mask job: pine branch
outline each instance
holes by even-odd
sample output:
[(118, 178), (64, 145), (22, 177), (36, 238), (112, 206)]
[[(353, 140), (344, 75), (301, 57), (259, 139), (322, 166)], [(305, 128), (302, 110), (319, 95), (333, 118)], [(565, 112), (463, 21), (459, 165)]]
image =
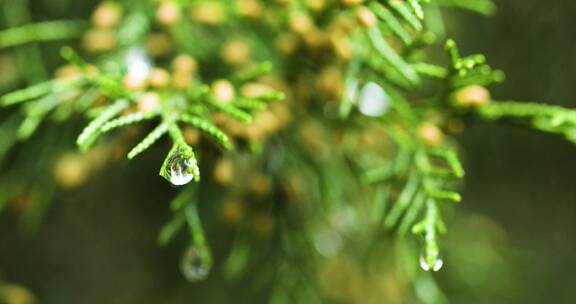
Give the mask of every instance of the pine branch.
[(6, 48), (18, 46), (34, 42), (41, 42), (72, 39), (81, 37), (87, 26), (87, 22), (80, 20), (64, 20), (60, 21), (51, 21), (28, 24), (22, 26), (10, 28), (0, 32), (0, 48)]
[(139, 154), (143, 152), (150, 147), (156, 142), (165, 134), (168, 132), (169, 126), (167, 123), (161, 123), (153, 130), (139, 143), (135, 147), (131, 149), (127, 155), (128, 159), (132, 159), (139, 155)]
[(228, 136), (209, 121), (200, 117), (194, 116), (187, 114), (183, 114), (178, 118), (182, 121), (196, 127), (201, 130), (213, 136), (225, 149), (230, 150), (234, 148)]
[(40, 83), (5, 95), (0, 98), (0, 106), (6, 107), (33, 100), (40, 98), (45, 95), (61, 92), (67, 89), (79, 86), (83, 83), (83, 79), (75, 79), (73, 80), (52, 80)]
[[(403, 18), (406, 23), (412, 27), (415, 31), (421, 31), (423, 28), (421, 21), (417, 13), (416, 15), (413, 10), (404, 1), (396, 0), (391, 0), (387, 2), (393, 10)], [(410, 1), (413, 2), (415, 1)]]
[(538, 130), (545, 132), (563, 135), (569, 141), (576, 143), (576, 110), (568, 109), (557, 106), (537, 103), (508, 101), (494, 101), (478, 109), (476, 113), (482, 118), (489, 120), (508, 119), (520, 122), (528, 125)]
[(110, 120), (124, 110), (129, 106), (129, 101), (122, 99), (118, 100), (108, 107), (86, 126), (77, 139), (76, 143), (80, 148), (81, 150), (86, 151), (96, 140), (99, 136), (101, 132), (100, 128)]
[(412, 67), (405, 62), (403, 58), (396, 53), (389, 45), (383, 37), (381, 31), (377, 27), (373, 27), (367, 30), (367, 32), (370, 40), (373, 46), (380, 56), (386, 60), (388, 64), (392, 66), (395, 70), (413, 85), (417, 85), (420, 81), (420, 80), (417, 74), (412, 68)]
[(187, 226), (189, 234), (191, 238), (190, 244), (182, 256), (180, 264), (181, 271), (185, 278), (192, 282), (203, 280), (207, 277), (212, 267), (213, 259), (211, 251), (207, 243), (205, 235), (197, 208), (198, 201), (197, 200), (198, 190), (196, 185), (191, 185), (185, 187), (174, 199), (171, 204), (172, 208), (175, 212), (174, 217), (162, 228), (158, 237), (159, 244), (164, 246), (181, 230)]
[(161, 113), (157, 111), (150, 111), (148, 112), (139, 112), (133, 113), (111, 120), (106, 123), (100, 128), (100, 132), (105, 133), (111, 130), (133, 124), (147, 120), (149, 120), (160, 115)]

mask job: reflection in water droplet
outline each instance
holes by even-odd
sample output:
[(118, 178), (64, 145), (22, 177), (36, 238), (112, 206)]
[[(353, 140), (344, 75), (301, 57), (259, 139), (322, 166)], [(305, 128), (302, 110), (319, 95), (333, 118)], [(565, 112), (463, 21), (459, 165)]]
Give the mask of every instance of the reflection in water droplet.
[(442, 267), (444, 262), (443, 261), (441, 257), (437, 257), (432, 259), (427, 260), (425, 256), (423, 255), (422, 255), (419, 260), (420, 266), (424, 271), (429, 271), (431, 270), (435, 272), (440, 270)]
[(381, 86), (373, 82), (367, 82), (363, 87), (360, 92), (359, 102), (358, 106), (361, 113), (367, 116), (378, 117), (384, 115), (387, 111), (390, 105), (390, 97), (384, 90)]
[(206, 249), (200, 249), (194, 246), (190, 246), (185, 252), (181, 260), (180, 266), (182, 274), (189, 282), (194, 282), (206, 279), (210, 271), (211, 267), (211, 259), (209, 251)]
[(177, 155), (172, 158), (168, 164), (169, 179), (171, 183), (177, 186), (183, 185), (189, 183), (194, 177), (193, 169), (196, 165), (195, 159), (191, 158), (185, 158), (181, 155)]

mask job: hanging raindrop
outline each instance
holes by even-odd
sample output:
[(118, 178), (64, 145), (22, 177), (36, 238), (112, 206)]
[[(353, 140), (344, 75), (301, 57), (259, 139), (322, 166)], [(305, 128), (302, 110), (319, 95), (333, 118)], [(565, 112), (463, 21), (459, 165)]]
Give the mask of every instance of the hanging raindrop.
[(359, 95), (359, 101), (358, 106), (361, 113), (367, 116), (374, 117), (378, 117), (384, 115), (388, 110), (390, 106), (390, 97), (381, 86), (373, 82), (367, 82), (362, 88)]
[(179, 186), (184, 185), (190, 182), (195, 176), (197, 169), (196, 158), (188, 156), (184, 153), (180, 153), (176, 152), (174, 156), (172, 156), (167, 165), (168, 173), (168, 180), (174, 185)]
[(436, 257), (431, 258), (427, 258), (425, 254), (424, 254), (420, 256), (419, 263), (421, 268), (425, 271), (432, 271), (436, 272), (440, 270), (442, 267), (444, 263), (442, 258), (441, 257), (437, 255)]
[(189, 246), (185, 252), (181, 260), (180, 267), (181, 271), (183, 275), (187, 280), (191, 282), (195, 282), (203, 280), (207, 277), (210, 271), (211, 267), (211, 258), (210, 253), (207, 248), (199, 248), (195, 246)]

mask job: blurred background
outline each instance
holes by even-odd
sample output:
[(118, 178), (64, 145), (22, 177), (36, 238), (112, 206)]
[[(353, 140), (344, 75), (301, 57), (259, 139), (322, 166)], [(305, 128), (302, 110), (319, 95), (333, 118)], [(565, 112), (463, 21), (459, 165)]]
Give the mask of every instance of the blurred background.
[[(467, 174), (463, 201), (448, 219), (449, 231), (444, 241), (445, 268), (434, 275), (447, 300), (456, 303), (573, 303), (573, 283), (576, 279), (576, 165), (576, 148), (559, 138), (504, 124), (474, 122), (460, 135)], [(156, 171), (157, 156), (152, 155), (137, 163), (121, 162), (97, 173), (81, 189), (59, 193), (36, 233), (24, 235), (12, 211), (0, 213), (0, 279), (29, 288), (44, 303), (224, 303), (232, 301), (240, 303), (260, 303), (267, 293), (266, 289), (248, 289), (240, 282), (229, 282), (220, 275), (218, 261), (208, 281), (191, 284), (183, 280), (177, 268), (181, 247), (178, 242), (165, 248), (156, 246), (157, 231), (171, 216), (167, 206), (168, 198), (173, 196), (173, 189), (148, 172)], [(576, 107), (576, 18), (576, 2), (568, 0), (497, 0), (498, 11), (490, 18), (456, 10), (447, 10), (445, 16), (447, 34), (459, 42), (462, 53), (485, 53), (491, 66), (506, 71), (507, 82), (492, 89), (494, 99), (536, 101)], [(50, 10), (40, 6), (32, 7), (37, 20), (63, 18), (80, 11), (84, 18), (91, 12), (79, 8), (85, 5), (94, 5), (95, 1), (52, 0), (60, 7), (69, 7), (67, 11)], [(0, 51), (0, 79), (7, 84), (19, 68)], [(208, 223), (208, 236), (225, 236), (227, 231), (216, 223)], [(128, 191), (126, 181), (152, 191)], [(411, 301), (400, 298), (393, 302), (406, 303)], [(219, 254), (216, 244), (216, 262)]]

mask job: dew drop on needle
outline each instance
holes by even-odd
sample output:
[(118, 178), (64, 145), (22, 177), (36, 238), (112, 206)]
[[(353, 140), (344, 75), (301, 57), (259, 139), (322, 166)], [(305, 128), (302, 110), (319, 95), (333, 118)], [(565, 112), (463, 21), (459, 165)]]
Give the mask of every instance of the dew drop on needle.
[(201, 249), (194, 246), (189, 246), (185, 252), (181, 260), (180, 268), (183, 275), (188, 281), (193, 282), (204, 280), (208, 275), (210, 271), (211, 265), (210, 259), (210, 254), (207, 249)]

